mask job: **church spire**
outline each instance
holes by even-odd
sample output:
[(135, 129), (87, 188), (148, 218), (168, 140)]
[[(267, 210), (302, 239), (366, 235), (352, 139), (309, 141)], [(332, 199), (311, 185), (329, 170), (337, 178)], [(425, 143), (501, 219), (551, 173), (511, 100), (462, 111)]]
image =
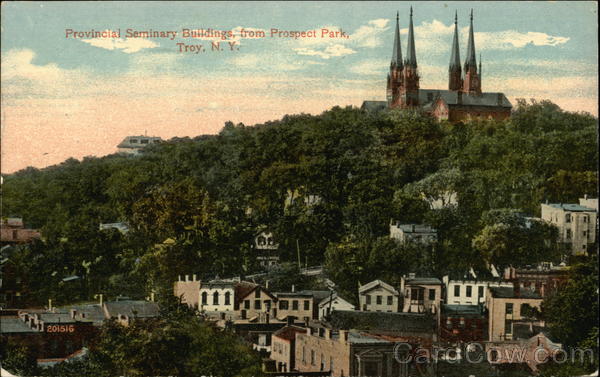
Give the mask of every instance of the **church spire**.
[(469, 35), (467, 53), (463, 71), (464, 73), (463, 86), (462, 90), (467, 93), (473, 95), (477, 95), (481, 94), (481, 80), (478, 71), (476, 56), (474, 39), (473, 16), (473, 11), (471, 8)]
[(399, 13), (397, 12), (395, 33), (394, 36), (393, 53), (392, 58), (391, 65), (397, 67), (401, 71), (403, 67), (401, 45), (399, 25)]
[(455, 12), (455, 27), (450, 60), (449, 65), (449, 90), (461, 90), (462, 86), (462, 77), (460, 57), (459, 48), (458, 31), (457, 20), (457, 12)]
[(460, 62), (459, 43), (458, 36), (457, 17), (457, 13), (455, 13), (455, 25), (453, 41), (451, 53), (450, 64), (450, 69), (454, 68), (455, 67), (459, 67), (459, 69), (461, 64)]
[(471, 8), (470, 21), (469, 37), (468, 41), (467, 54), (465, 63), (464, 68), (465, 74), (470, 68), (477, 69), (476, 55), (475, 48), (474, 36), (473, 23), (473, 11)]
[(407, 57), (405, 61), (405, 65), (411, 66), (413, 68), (417, 68), (417, 62), (416, 55), (414, 38), (413, 21), (413, 16), (412, 5), (410, 11), (410, 19), (408, 35)]

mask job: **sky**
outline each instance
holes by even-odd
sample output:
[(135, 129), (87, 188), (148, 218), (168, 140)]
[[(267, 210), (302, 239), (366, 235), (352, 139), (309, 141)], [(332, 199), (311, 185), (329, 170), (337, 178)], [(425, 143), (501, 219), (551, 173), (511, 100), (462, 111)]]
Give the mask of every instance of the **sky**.
[[(476, 52), (482, 59), (482, 91), (504, 92), (515, 105), (515, 98), (549, 99), (568, 111), (585, 111), (598, 116), (598, 31), (596, 2), (435, 2), (134, 2), (2, 2), (1, 23), (1, 170), (4, 175), (31, 166), (39, 168), (59, 163), (70, 157), (101, 156), (116, 152), (116, 145), (126, 136), (147, 134), (165, 139), (218, 133), (226, 121), (251, 125), (281, 118), (285, 114), (309, 113), (318, 114), (334, 106), (360, 106), (363, 100), (384, 100), (397, 11), (399, 15), (403, 53), (406, 49), (409, 8), (413, 6), (417, 58), (422, 88), (446, 89), (455, 11), (458, 15), (460, 55), (464, 63), (470, 12), (473, 8)], [(183, 29), (233, 31), (231, 39), (182, 37)], [(177, 31), (176, 38), (128, 38), (127, 31)], [(316, 36), (292, 38), (271, 31), (316, 31)], [(86, 31), (121, 31), (119, 37), (92, 38)], [(185, 46), (202, 45), (204, 52), (184, 52)], [(266, 33), (264, 38), (241, 34), (241, 30)], [(221, 51), (213, 51), (210, 44), (219, 40)], [(321, 35), (322, 29), (341, 32), (336, 35)]]

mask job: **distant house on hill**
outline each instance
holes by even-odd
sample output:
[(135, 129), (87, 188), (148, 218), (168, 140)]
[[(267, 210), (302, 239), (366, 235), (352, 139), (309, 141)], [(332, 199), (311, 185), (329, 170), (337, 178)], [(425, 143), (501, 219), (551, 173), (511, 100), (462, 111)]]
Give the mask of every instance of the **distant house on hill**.
[(122, 154), (137, 155), (141, 152), (142, 149), (151, 144), (156, 144), (162, 142), (162, 140), (160, 137), (138, 136), (128, 136), (123, 139), (120, 144), (117, 145), (118, 153)]

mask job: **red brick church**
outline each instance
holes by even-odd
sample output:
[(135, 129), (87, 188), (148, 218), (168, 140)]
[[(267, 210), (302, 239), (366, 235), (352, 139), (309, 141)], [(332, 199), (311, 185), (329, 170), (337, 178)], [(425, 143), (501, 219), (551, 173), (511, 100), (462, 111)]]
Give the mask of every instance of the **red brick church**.
[(455, 14), (455, 26), (449, 66), (449, 81), (448, 90), (436, 89), (421, 89), (415, 47), (412, 12), (411, 6), (406, 57), (403, 61), (401, 46), (398, 15), (397, 14), (392, 57), (390, 68), (390, 72), (387, 77), (387, 101), (364, 101), (361, 108), (370, 111), (378, 111), (388, 108), (418, 108), (432, 115), (439, 120), (448, 120), (452, 122), (473, 119), (505, 119), (510, 117), (512, 106), (510, 102), (503, 93), (481, 92), (481, 60), (477, 66), (474, 38), (472, 10), (470, 17), (470, 26), (466, 60), (463, 67), (461, 67), (458, 36), (457, 16)]

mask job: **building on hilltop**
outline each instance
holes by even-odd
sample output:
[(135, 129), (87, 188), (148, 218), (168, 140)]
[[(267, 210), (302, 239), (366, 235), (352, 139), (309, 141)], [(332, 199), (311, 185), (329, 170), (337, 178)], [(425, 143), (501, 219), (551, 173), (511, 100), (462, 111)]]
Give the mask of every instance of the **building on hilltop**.
[(597, 213), (596, 209), (583, 206), (579, 204), (549, 203), (551, 204), (541, 204), (541, 216), (543, 220), (557, 226), (559, 230), (559, 241), (567, 246), (574, 255), (587, 255), (589, 246), (593, 245), (596, 240), (596, 231)]
[(458, 34), (458, 28), (457, 15), (455, 15), (454, 33), (449, 66), (449, 82), (448, 89), (421, 89), (416, 53), (412, 10), (411, 6), (408, 34), (407, 56), (403, 59), (401, 46), (399, 22), (399, 18), (397, 14), (392, 57), (389, 73), (387, 77), (387, 101), (364, 101), (361, 108), (368, 111), (378, 111), (395, 108), (408, 109), (419, 109), (433, 116), (439, 120), (447, 120), (454, 122), (472, 119), (494, 119), (501, 120), (510, 117), (512, 105), (503, 93), (495, 92), (482, 92), (481, 86), (482, 78), (481, 56), (478, 67), (476, 58), (472, 10), (470, 17), (470, 25), (466, 60), (461, 68)]
[(119, 154), (134, 155), (139, 155), (142, 149), (151, 144), (156, 144), (162, 142), (162, 140), (160, 137), (138, 136), (126, 136), (117, 146)]

